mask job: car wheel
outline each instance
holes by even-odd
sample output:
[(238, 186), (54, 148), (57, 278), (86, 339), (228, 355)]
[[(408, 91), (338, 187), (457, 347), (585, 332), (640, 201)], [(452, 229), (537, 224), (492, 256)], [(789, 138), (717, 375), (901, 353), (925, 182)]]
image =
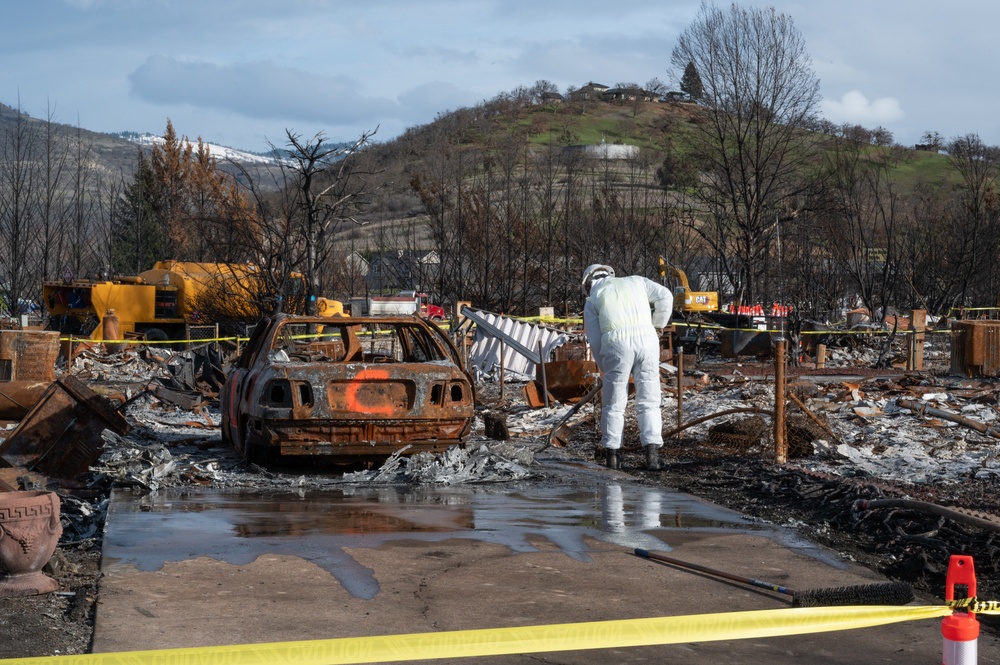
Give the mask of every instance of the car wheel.
[(169, 341), (169, 336), (163, 330), (155, 328), (150, 328), (143, 331), (146, 337), (146, 340), (152, 342), (158, 342)]

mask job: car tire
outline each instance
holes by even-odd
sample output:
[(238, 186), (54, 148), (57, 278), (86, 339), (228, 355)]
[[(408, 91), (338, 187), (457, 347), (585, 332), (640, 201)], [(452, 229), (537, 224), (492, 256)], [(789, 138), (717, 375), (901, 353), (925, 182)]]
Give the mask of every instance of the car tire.
[(169, 337), (165, 331), (157, 328), (150, 328), (143, 331), (146, 337), (146, 340), (152, 342), (159, 342), (168, 341)]

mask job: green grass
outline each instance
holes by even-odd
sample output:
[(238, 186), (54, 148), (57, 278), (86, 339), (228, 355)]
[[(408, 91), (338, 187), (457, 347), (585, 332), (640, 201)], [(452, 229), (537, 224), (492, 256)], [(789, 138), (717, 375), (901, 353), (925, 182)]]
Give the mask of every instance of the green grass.
[(955, 185), (960, 183), (959, 174), (952, 164), (950, 157), (932, 152), (912, 150), (908, 153), (906, 158), (893, 171), (899, 185), (904, 191), (911, 190), (921, 183), (936, 185)]

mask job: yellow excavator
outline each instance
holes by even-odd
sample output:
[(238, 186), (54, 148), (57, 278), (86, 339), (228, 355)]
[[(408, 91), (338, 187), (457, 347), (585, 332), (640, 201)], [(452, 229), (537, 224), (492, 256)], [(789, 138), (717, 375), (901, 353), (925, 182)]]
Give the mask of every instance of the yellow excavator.
[(717, 292), (699, 292), (691, 291), (686, 273), (681, 269), (668, 263), (661, 255), (658, 260), (660, 277), (665, 280), (670, 274), (677, 284), (673, 289), (675, 300), (675, 309), (682, 312), (715, 312), (719, 310), (719, 297)]

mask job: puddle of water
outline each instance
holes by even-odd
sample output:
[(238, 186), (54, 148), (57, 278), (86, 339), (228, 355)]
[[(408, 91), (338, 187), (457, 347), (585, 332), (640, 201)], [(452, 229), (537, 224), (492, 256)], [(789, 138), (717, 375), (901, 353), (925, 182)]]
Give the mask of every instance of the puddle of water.
[(773, 531), (744, 520), (737, 514), (684, 494), (612, 482), (587, 490), (571, 484), (552, 486), (548, 480), (546, 486), (382, 487), (354, 486), (335, 491), (307, 491), (283, 493), (253, 493), (190, 488), (166, 490), (140, 497), (117, 491), (112, 498), (104, 544), (105, 565), (126, 565), (145, 571), (159, 570), (165, 563), (206, 556), (238, 565), (248, 564), (263, 554), (285, 554), (303, 557), (331, 573), (353, 596), (370, 599), (379, 591), (372, 571), (358, 563), (344, 550), (377, 546), (398, 539), (433, 541), (464, 537), (504, 545), (516, 552), (539, 551), (530, 541), (531, 536), (543, 536), (575, 560), (590, 561), (586, 537), (631, 548), (670, 550), (655, 533), (679, 529), (710, 532), (744, 530)]

